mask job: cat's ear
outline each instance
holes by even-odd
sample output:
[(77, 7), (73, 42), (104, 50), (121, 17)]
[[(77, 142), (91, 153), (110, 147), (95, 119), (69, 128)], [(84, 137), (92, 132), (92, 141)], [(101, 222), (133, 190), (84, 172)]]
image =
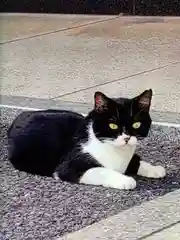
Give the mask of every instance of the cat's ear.
[(108, 97), (104, 94), (100, 92), (95, 92), (94, 97), (94, 110), (98, 112), (102, 112), (108, 109)]
[(148, 112), (150, 109), (153, 92), (152, 89), (148, 89), (150, 90), (146, 90), (138, 96), (136, 98), (137, 103), (139, 108), (144, 111)]

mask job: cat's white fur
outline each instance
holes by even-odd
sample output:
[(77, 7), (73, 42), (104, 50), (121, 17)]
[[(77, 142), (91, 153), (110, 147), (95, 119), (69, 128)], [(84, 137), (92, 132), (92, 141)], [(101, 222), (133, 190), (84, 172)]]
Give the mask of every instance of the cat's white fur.
[(88, 153), (100, 163), (103, 167), (123, 173), (125, 172), (128, 165), (134, 153), (136, 148), (137, 140), (135, 137), (131, 137), (127, 145), (124, 139), (129, 136), (124, 134), (120, 136), (114, 140), (106, 140), (102, 142), (97, 138), (96, 137), (93, 131), (92, 124), (90, 124), (88, 130), (89, 138), (88, 142), (82, 145), (82, 149), (83, 153)]
[[(88, 153), (100, 163), (103, 167), (92, 168), (85, 172), (80, 179), (80, 183), (96, 185), (101, 185), (105, 187), (108, 187), (122, 189), (132, 189), (136, 187), (136, 181), (132, 177), (126, 176), (124, 174), (131, 159), (134, 154), (136, 149), (137, 141), (136, 137), (131, 137), (124, 134), (118, 137), (114, 140), (109, 140), (101, 141), (94, 135), (92, 124), (90, 124), (88, 129), (89, 139), (85, 144), (82, 144), (82, 152)], [(140, 167), (138, 171), (138, 175), (154, 178), (160, 178), (165, 176), (165, 169), (160, 166), (154, 166), (149, 163), (142, 161), (140, 163)], [(128, 142), (126, 143), (125, 139), (129, 138)]]
[(83, 176), (81, 177), (79, 182), (84, 184), (97, 185), (101, 185), (105, 187), (121, 189), (126, 189), (126, 190), (130, 189), (134, 189), (136, 186), (136, 181), (131, 177), (125, 175), (113, 170), (102, 167), (98, 167), (96, 168), (92, 168), (85, 172)]
[(144, 177), (153, 178), (161, 178), (165, 176), (166, 174), (165, 168), (161, 166), (154, 166), (151, 164), (144, 161), (140, 161), (140, 166), (137, 174)]

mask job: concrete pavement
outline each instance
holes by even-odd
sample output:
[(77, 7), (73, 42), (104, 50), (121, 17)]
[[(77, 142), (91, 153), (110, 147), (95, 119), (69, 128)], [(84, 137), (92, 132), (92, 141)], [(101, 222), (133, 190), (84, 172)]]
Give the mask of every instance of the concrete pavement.
[(180, 195), (180, 189), (164, 196), (148, 202), (142, 203), (140, 206), (136, 206), (99, 222), (80, 230), (75, 232), (56, 239), (57, 240), (92, 240), (96, 239), (111, 240), (126, 240), (124, 239), (133, 240), (176, 240), (180, 238), (180, 217), (179, 213), (180, 209), (180, 203), (179, 199)]
[(1, 30), (3, 34), (0, 37), (0, 43), (5, 43), (22, 39), (35, 37), (41, 35), (46, 35), (52, 33), (75, 28), (79, 26), (85, 26), (93, 23), (97, 23), (103, 21), (116, 18), (116, 16), (90, 16), (86, 15), (82, 17), (82, 16), (73, 15), (46, 14), (28, 14), (4, 13), (6, 14), (1, 13), (0, 16), (1, 26)]
[[(180, 112), (180, 100), (179, 96), (180, 88), (180, 78), (179, 74), (180, 60), (180, 37), (179, 18), (158, 17), (154, 18), (128, 17), (115, 17), (115, 20), (111, 17), (81, 16), (75, 17), (74, 15), (62, 16), (51, 16), (31, 17), (24, 15), (21, 17), (10, 15), (6, 16), (2, 15), (3, 28), (2, 41), (0, 48), (2, 57), (2, 62), (0, 67), (2, 80), (1, 93), (3, 95), (32, 97), (36, 98), (49, 99), (77, 102), (92, 103), (92, 95), (96, 89), (103, 91), (111, 96), (129, 96), (137, 94), (147, 88), (152, 87), (154, 91), (154, 96), (152, 109), (163, 112)], [(12, 27), (14, 22), (16, 27)], [(86, 26), (82, 26), (85, 22)]]

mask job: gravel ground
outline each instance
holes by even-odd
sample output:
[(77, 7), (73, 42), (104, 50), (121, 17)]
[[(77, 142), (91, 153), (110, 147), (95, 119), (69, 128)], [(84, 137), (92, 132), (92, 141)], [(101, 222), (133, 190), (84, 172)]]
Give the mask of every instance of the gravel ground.
[(40, 177), (34, 176), (14, 170), (7, 160), (6, 143), (6, 131), (9, 124), (19, 111), (1, 109), (0, 131), (0, 172), (1, 196), (1, 229), (0, 240), (2, 235), (9, 240), (50, 240), (54, 237), (63, 235), (63, 234), (77, 230), (109, 216), (119, 213), (119, 212), (135, 205), (138, 205), (145, 201), (153, 199), (168, 192), (178, 189), (180, 185), (180, 129), (153, 126), (149, 137), (140, 144), (138, 151), (145, 160), (153, 162), (157, 164), (163, 164), (167, 170), (167, 177), (162, 180), (150, 180), (138, 177), (138, 184), (136, 189), (131, 191), (122, 191), (97, 187), (79, 185), (62, 182), (58, 182), (50, 178)]

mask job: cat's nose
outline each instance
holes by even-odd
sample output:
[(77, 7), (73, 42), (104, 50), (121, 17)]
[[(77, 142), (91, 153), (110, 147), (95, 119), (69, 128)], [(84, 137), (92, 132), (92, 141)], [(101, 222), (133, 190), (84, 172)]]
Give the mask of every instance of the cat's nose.
[(129, 136), (124, 138), (125, 143), (129, 143), (128, 142), (130, 138)]

